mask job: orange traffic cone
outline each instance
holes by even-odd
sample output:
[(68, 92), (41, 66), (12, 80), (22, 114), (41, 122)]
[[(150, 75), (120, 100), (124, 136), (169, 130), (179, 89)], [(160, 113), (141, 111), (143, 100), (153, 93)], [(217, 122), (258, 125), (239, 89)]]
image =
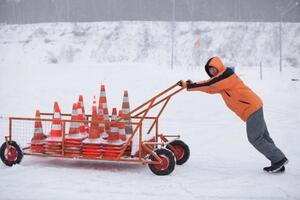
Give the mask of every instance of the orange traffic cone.
[(79, 100), (78, 101), (80, 104), (82, 111), (83, 115), (85, 115), (85, 110), (83, 100), (83, 96), (81, 95), (79, 95)]
[[(78, 132), (74, 134), (68, 134), (65, 138), (65, 146), (64, 150), (65, 156), (75, 157), (79, 157), (82, 153), (82, 141), (88, 137), (88, 135), (86, 131), (84, 122), (77, 122), (78, 130)], [(76, 105), (77, 120), (84, 120), (83, 116), (82, 111), (81, 103), (79, 101)]]
[[(79, 124), (79, 135), (83, 137), (87, 137), (88, 135), (86, 131), (85, 125), (84, 122), (79, 122), (80, 126)], [(80, 103), (78, 101), (77, 108), (77, 116), (78, 120), (85, 120), (84, 117), (83, 113), (82, 112), (82, 108)]]
[(117, 120), (118, 118), (117, 113), (117, 109), (115, 108), (114, 107), (112, 111), (111, 122), (112, 122), (110, 126), (110, 130), (108, 138), (108, 140), (118, 140), (119, 138), (119, 130)]
[(97, 108), (95, 96), (94, 97), (92, 109), (92, 119), (91, 126), (89, 132), (89, 137), (90, 139), (99, 138), (100, 134), (99, 125), (99, 121), (100, 123), (99, 118), (97, 112)]
[(96, 158), (101, 156), (102, 154), (101, 145), (100, 147), (101, 139), (100, 137), (102, 132), (105, 131), (104, 123), (102, 127), (100, 123), (102, 121), (103, 123), (104, 119), (103, 114), (98, 114), (96, 102), (95, 97), (94, 97), (92, 109), (92, 119), (91, 126), (89, 132), (89, 137), (83, 141), (82, 149), (82, 153), (83, 157), (88, 158)]
[[(103, 109), (103, 113), (105, 121), (108, 122), (109, 122), (109, 116), (107, 104), (107, 100), (106, 96), (105, 87), (106, 86), (102, 85), (100, 87), (100, 93), (99, 102), (98, 106), (102, 105)], [(109, 131), (109, 125), (107, 122), (105, 127), (107, 131), (108, 129)], [(99, 107), (98, 108), (99, 110)]]
[(125, 120), (125, 128), (126, 134), (131, 134), (133, 130), (132, 124), (131, 123), (131, 119), (130, 115), (128, 115), (130, 112), (130, 106), (129, 101), (128, 92), (126, 89), (124, 92), (122, 106), (122, 110), (125, 115), (124, 114)]
[(75, 103), (73, 103), (72, 111), (71, 122), (69, 130), (69, 134), (75, 134), (79, 133), (79, 123), (77, 122), (73, 122), (77, 120), (77, 104)]
[(45, 146), (44, 148), (45, 143), (45, 139), (46, 137), (43, 132), (42, 123), (40, 119), (40, 111), (38, 110), (36, 110), (35, 119), (36, 117), (34, 128), (34, 135), (31, 141), (31, 148), (30, 146), (31, 151), (36, 152), (38, 152), (43, 153), (45, 150)]
[(125, 139), (126, 141), (126, 136), (125, 123), (125, 119), (124, 121), (125, 116), (122, 110), (119, 110), (119, 114), (117, 115), (119, 115), (119, 119), (121, 120), (118, 121), (119, 135), (120, 139), (124, 141)]
[[(83, 96), (81, 95), (79, 95), (79, 99), (78, 102), (79, 102), (81, 107), (84, 120), (88, 120), (87, 116), (85, 114), (85, 109), (83, 100)], [(84, 123), (85, 125), (86, 130), (88, 133), (89, 129), (89, 124), (88, 123)]]
[[(81, 143), (81, 140), (86, 139), (84, 138), (88, 137), (88, 133), (86, 131), (84, 122), (74, 122), (76, 123), (76, 127), (77, 129), (76, 133), (72, 134), (68, 134), (66, 137), (66, 141), (68, 140), (70, 142), (72, 141), (76, 143)], [(83, 121), (84, 119), (80, 102), (76, 103), (76, 111), (77, 115), (76, 120)]]
[[(125, 138), (126, 140), (125, 129), (125, 125), (123, 120), (123, 126), (121, 121), (121, 125), (119, 125), (117, 113), (117, 109), (113, 107), (111, 119), (111, 124), (108, 138), (106, 139), (108, 140), (102, 140), (101, 144), (102, 156), (103, 158), (112, 159), (116, 159), (119, 155), (120, 157), (122, 151), (126, 151), (125, 146), (126, 142), (120, 139), (119, 126), (121, 127), (121, 134), (124, 136), (123, 139)], [(122, 113), (123, 112), (119, 113), (122, 114)]]
[(54, 102), (54, 111), (53, 120), (52, 122), (50, 136), (53, 137), (61, 137), (62, 135), (62, 131), (61, 116), (61, 112), (59, 106), (57, 102)]
[(100, 133), (101, 137), (106, 138), (108, 137), (108, 135), (106, 131), (106, 127), (109, 127), (109, 123), (107, 126), (105, 123), (106, 122), (107, 124), (107, 121), (105, 119), (103, 110), (103, 106), (104, 105), (100, 104), (98, 106), (98, 120), (100, 121), (99, 128)]
[(62, 151), (62, 129), (61, 116), (61, 112), (59, 106), (57, 102), (54, 102), (54, 111), (52, 123), (51, 128), (50, 135), (51, 136), (46, 139), (46, 153), (52, 155), (61, 155)]

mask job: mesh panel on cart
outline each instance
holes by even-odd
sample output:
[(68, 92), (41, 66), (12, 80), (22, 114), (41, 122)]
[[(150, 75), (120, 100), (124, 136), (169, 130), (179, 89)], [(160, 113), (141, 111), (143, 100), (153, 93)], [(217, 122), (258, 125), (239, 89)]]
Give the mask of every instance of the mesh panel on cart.
[[(22, 148), (28, 147), (34, 134), (34, 125), (35, 121), (33, 120), (12, 120), (12, 140), (16, 141)], [(51, 129), (51, 121), (42, 121), (43, 131), (45, 135), (49, 135), (49, 133)]]

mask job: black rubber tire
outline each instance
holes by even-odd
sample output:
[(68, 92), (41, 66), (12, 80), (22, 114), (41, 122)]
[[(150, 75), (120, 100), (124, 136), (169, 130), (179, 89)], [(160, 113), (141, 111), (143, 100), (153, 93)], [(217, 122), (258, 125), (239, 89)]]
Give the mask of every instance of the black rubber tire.
[(21, 161), (23, 157), (23, 153), (19, 145), (14, 141), (8, 141), (9, 145), (13, 147), (14, 148), (15, 148), (17, 155), (16, 154), (16, 159), (13, 161), (7, 160), (5, 156), (6, 144), (5, 142), (3, 143), (0, 149), (0, 156), (3, 163), (8, 166), (12, 166), (16, 164), (19, 164)]
[[(166, 160), (168, 163), (167, 167), (164, 169), (158, 169), (157, 166), (159, 165), (152, 164), (148, 164), (149, 167), (151, 171), (155, 174), (160, 176), (164, 175), (168, 175), (172, 173), (175, 167), (175, 158), (173, 154), (170, 150), (164, 148), (158, 149), (154, 150), (154, 152), (160, 157)], [(152, 159), (150, 160), (155, 161), (156, 160), (153, 155), (150, 154), (149, 159)]]
[(179, 156), (181, 157), (179, 159), (177, 155), (176, 156), (176, 152), (173, 152), (175, 156), (176, 162), (177, 165), (181, 165), (185, 163), (189, 159), (190, 155), (190, 150), (187, 144), (181, 140), (175, 140), (171, 142), (167, 145), (167, 150), (168, 148), (171, 152), (170, 145), (174, 147), (174, 148), (178, 147), (183, 151), (183, 155)]

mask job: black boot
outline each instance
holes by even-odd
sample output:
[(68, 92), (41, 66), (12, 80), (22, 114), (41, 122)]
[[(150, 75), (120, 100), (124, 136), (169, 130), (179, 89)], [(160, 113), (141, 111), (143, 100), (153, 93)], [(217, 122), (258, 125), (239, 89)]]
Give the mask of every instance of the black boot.
[(273, 173), (284, 172), (285, 170), (285, 169), (284, 165), (288, 163), (288, 159), (286, 157), (281, 160), (275, 163), (271, 163), (273, 164), (269, 167), (266, 167), (262, 169), (266, 172)]

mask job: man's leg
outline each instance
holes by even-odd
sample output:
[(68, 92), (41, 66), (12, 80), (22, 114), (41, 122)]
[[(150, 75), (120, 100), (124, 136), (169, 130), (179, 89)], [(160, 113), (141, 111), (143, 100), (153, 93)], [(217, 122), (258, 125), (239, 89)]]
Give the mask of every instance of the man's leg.
[(263, 109), (261, 108), (250, 116), (247, 121), (247, 134), (249, 142), (260, 152), (273, 163), (276, 163), (285, 158), (285, 156), (279, 148), (278, 149), (269, 135), (263, 115)]
[(272, 138), (270, 137), (267, 127), (266, 128), (264, 134), (264, 138), (269, 142), (275, 144)]

